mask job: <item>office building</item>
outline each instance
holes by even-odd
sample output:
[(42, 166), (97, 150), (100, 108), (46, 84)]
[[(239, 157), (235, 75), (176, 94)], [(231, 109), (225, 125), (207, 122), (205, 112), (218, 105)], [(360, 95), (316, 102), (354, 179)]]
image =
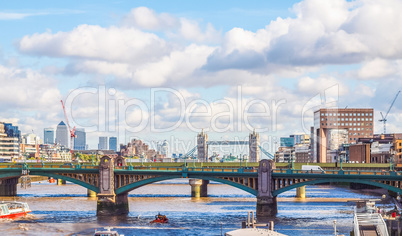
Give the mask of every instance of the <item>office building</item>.
[(66, 147), (69, 147), (69, 133), (67, 125), (62, 121), (58, 124), (56, 131), (56, 143)]
[(109, 140), (109, 146), (108, 150), (115, 150), (113, 151), (117, 152), (117, 137), (110, 137)]
[[(18, 136), (20, 133), (17, 126), (11, 126), (13, 125), (7, 123), (7, 130), (5, 124), (6, 123), (0, 122), (0, 162), (9, 162), (13, 161), (14, 158), (18, 158), (19, 156), (19, 140)], [(15, 131), (19, 131), (14, 133), (16, 135), (8, 135)], [(14, 128), (12, 127), (16, 127), (16, 129)], [(9, 130), (11, 129), (12, 131)]]
[(359, 138), (371, 138), (373, 135), (373, 122), (374, 118), (373, 113), (373, 109), (349, 108), (342, 109), (337, 108), (320, 109), (314, 112), (314, 136), (313, 138), (315, 142), (314, 147), (314, 152), (313, 159), (320, 163), (333, 162), (336, 157), (339, 153), (339, 149), (342, 145), (347, 143), (351, 144), (356, 143)]
[(296, 144), (295, 143), (294, 141), (295, 141), (293, 137), (281, 137), (280, 140), (280, 146), (283, 147), (292, 147)]
[(45, 128), (44, 131), (44, 144), (54, 144), (55, 142), (55, 130), (52, 128)]
[(75, 131), (74, 146), (74, 150), (86, 150), (86, 136), (85, 129), (81, 128), (77, 128)]
[(100, 150), (106, 150), (110, 149), (108, 147), (108, 137), (99, 137), (99, 141), (98, 148)]

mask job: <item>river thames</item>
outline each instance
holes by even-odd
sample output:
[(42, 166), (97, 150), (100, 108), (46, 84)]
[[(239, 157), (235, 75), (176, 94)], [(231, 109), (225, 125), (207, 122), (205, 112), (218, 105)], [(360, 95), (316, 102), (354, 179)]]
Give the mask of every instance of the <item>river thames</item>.
[[(230, 186), (216, 183), (209, 184), (208, 189), (209, 197), (197, 199), (190, 198), (190, 187), (187, 179), (180, 179), (161, 182), (142, 187), (130, 192), (129, 197), (130, 214), (123, 217), (96, 217), (96, 199), (87, 197), (85, 188), (69, 183), (59, 186), (45, 182), (34, 182), (31, 188), (23, 189), (18, 186), (18, 197), (2, 197), (1, 200), (11, 200), (24, 201), (28, 203), (32, 211), (28, 216), (13, 221), (5, 220), (0, 222), (1, 230), (9, 235), (93, 235), (95, 229), (100, 229), (106, 226), (113, 226), (120, 234), (129, 235), (218, 235), (241, 227), (241, 221), (246, 220), (247, 211), (255, 211), (256, 203), (256, 198), (252, 195)], [(342, 187), (321, 185), (319, 186), (306, 186), (306, 200), (299, 200), (295, 198), (295, 190), (280, 194), (278, 200), (278, 213), (275, 219), (275, 231), (288, 235), (297, 236), (310, 235), (334, 235), (333, 223), (335, 219), (339, 234), (349, 235), (353, 227), (353, 210), (354, 204), (346, 201), (353, 199), (362, 198), (378, 198), (378, 196), (369, 195)], [(169, 219), (169, 224), (149, 224), (159, 212), (166, 215)]]

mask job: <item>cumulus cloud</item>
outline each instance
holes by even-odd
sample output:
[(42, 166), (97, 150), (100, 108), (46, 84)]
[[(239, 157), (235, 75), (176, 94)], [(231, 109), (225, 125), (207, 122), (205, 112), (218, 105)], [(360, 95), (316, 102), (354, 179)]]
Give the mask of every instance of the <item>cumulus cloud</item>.
[(385, 77), (394, 73), (397, 72), (397, 68), (393, 62), (378, 58), (363, 64), (362, 68), (357, 72), (358, 77), (361, 78), (365, 79), (378, 78)]
[(49, 109), (55, 109), (56, 105), (60, 102), (61, 95), (57, 87), (56, 81), (41, 74), (35, 71), (27, 69), (9, 68), (0, 65), (0, 100), (1, 101), (0, 107), (4, 110), (12, 110), (14, 106), (20, 108), (27, 110), (36, 110), (45, 111)]
[(150, 30), (166, 30), (179, 27), (179, 22), (177, 18), (167, 13), (162, 13), (158, 14), (153, 10), (146, 7), (139, 7), (137, 8), (131, 9), (130, 13), (123, 17), (122, 21), (122, 25), (127, 26), (133, 26), (141, 29)]
[(153, 61), (166, 54), (171, 50), (169, 45), (166, 41), (151, 33), (146, 33), (134, 28), (120, 28), (113, 26), (105, 28), (95, 25), (80, 25), (69, 32), (58, 32), (54, 34), (50, 32), (34, 34), (30, 36), (24, 36), (20, 41), (18, 47), (21, 52), (34, 55), (54, 57), (65, 57), (91, 59), (116, 62), (128, 62), (138, 64), (144, 63), (144, 58), (147, 61)]
[[(292, 9), (296, 14), (296, 18), (277, 19), (262, 29), (254, 33), (243, 29), (234, 28), (225, 34), (225, 39), (221, 48), (211, 55), (207, 68), (216, 68), (216, 61), (228, 61), (221, 68), (236, 68), (243, 58), (254, 60), (248, 67), (251, 69), (272, 64), (299, 65), (313, 65), (358, 63), (364, 61), (368, 58), (402, 58), (402, 45), (396, 42), (402, 41), (402, 32), (397, 25), (402, 21), (402, 16), (398, 13), (402, 8), (402, 3), (398, 1), (374, 1), (364, 0), (352, 2), (341, 0), (330, 1), (306, 0), (294, 5)], [(247, 61), (244, 64), (247, 68)]]
[(205, 29), (202, 29), (199, 22), (182, 17), (180, 18), (167, 13), (157, 13), (153, 10), (146, 7), (139, 7), (131, 10), (130, 13), (123, 17), (122, 25), (128, 27), (133, 27), (150, 31), (158, 31), (165, 32), (168, 38), (180, 41), (184, 41), (210, 43), (218, 43), (221, 39), (221, 33), (215, 29), (213, 25), (209, 23), (206, 24)]

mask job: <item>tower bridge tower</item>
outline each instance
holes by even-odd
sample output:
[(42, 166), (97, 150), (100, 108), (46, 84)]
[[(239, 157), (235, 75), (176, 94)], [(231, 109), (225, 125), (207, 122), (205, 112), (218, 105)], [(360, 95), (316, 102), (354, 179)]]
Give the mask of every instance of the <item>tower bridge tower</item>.
[(200, 160), (202, 162), (208, 162), (208, 147), (207, 143), (208, 139), (208, 135), (202, 130), (202, 132), (201, 133), (197, 135), (197, 144), (198, 160)]
[(259, 134), (255, 132), (255, 129), (249, 136), (249, 161), (252, 162), (259, 162)]

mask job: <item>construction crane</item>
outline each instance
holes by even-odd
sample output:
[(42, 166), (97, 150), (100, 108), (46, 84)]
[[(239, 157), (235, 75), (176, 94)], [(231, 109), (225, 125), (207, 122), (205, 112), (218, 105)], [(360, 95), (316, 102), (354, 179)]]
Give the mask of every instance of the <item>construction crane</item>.
[(378, 121), (383, 122), (384, 129), (384, 133), (382, 134), (386, 134), (386, 125), (387, 117), (396, 100), (398, 96), (401, 91), (398, 91), (398, 92), (395, 97), (390, 106), (386, 114), (385, 113), (385, 117), (382, 113), (381, 111), (380, 113), (382, 117), (383, 118)]
[(67, 125), (70, 135), (71, 140), (70, 145), (71, 158), (72, 156), (73, 158), (73, 143), (75, 136), (76, 138), (75, 133), (75, 128), (76, 128), (74, 125), (73, 129), (71, 129), (68, 119), (64, 104), (63, 100), (61, 100), (61, 102), (63, 109)]

